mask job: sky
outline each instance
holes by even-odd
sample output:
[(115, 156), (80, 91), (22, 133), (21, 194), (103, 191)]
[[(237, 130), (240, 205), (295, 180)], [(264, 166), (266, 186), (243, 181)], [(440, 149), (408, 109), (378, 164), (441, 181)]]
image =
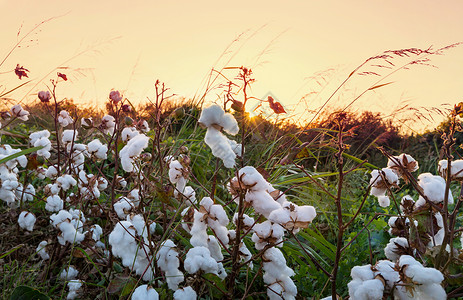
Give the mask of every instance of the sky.
[[(369, 58), (388, 50), (411, 48), (437, 49), (463, 40), (463, 1), (451, 0), (443, 2), (425, 0), (393, 1), (354, 0), (350, 1), (272, 1), (216, 1), (209, 0), (187, 1), (159, 1), (155, 0), (111, 1), (0, 0), (0, 9), (4, 12), (0, 21), (0, 61), (4, 58), (20, 38), (42, 21), (53, 18), (42, 25), (22, 43), (0, 67), (1, 88), (8, 90), (22, 83), (11, 71), (18, 63), (29, 70), (30, 83), (9, 95), (19, 101), (34, 101), (38, 91), (47, 89), (50, 79), (56, 78), (56, 68), (67, 74), (70, 80), (58, 86), (57, 93), (60, 98), (71, 98), (82, 104), (100, 105), (105, 102), (111, 89), (121, 90), (135, 104), (153, 98), (155, 80), (164, 82), (170, 93), (189, 98), (203, 95), (205, 81), (212, 68), (235, 67), (245, 66), (253, 70), (252, 96), (263, 99), (270, 93), (293, 115), (300, 116), (307, 111), (319, 109), (353, 69)], [(463, 45), (445, 51), (442, 55), (429, 55), (431, 66), (414, 65), (386, 77), (392, 70), (367, 66), (364, 71), (377, 72), (383, 76), (381, 83), (393, 82), (387, 86), (369, 91), (354, 103), (352, 109), (377, 111), (387, 115), (405, 105), (416, 108), (447, 108), (461, 101), (463, 93)], [(352, 77), (328, 103), (330, 109), (343, 108), (380, 78), (374, 75)], [(214, 89), (207, 94), (208, 101), (217, 101), (224, 90)], [(409, 58), (393, 58), (396, 68), (414, 60), (413, 56)], [(221, 73), (232, 80), (237, 74), (237, 69), (226, 69)]]

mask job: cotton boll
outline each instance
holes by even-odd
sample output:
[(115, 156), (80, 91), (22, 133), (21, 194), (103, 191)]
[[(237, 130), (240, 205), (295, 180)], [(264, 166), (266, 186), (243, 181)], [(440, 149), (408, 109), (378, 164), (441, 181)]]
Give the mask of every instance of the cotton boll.
[(230, 113), (225, 113), (223, 109), (218, 105), (214, 104), (202, 110), (200, 118), (198, 122), (209, 129), (215, 125), (223, 128), (224, 131), (232, 135), (236, 135), (238, 133), (239, 129), (238, 125), (234, 117)]
[(142, 134), (140, 134), (133, 137), (127, 144), (127, 145), (122, 148), (119, 154), (120, 154), (121, 164), (125, 172), (130, 172), (134, 171), (136, 166), (134, 160), (139, 157), (143, 150), (147, 147), (149, 142), (149, 138)]
[(57, 195), (53, 195), (48, 197), (47, 198), (47, 202), (45, 206), (45, 209), (48, 211), (53, 212), (57, 212), (63, 209), (63, 200)]
[(165, 272), (166, 278), (167, 283), (169, 288), (174, 291), (178, 289), (178, 286), (184, 279), (183, 273), (179, 269), (180, 263), (178, 257), (178, 252), (174, 249), (176, 246), (171, 240), (167, 240), (162, 243), (161, 247), (156, 255), (156, 259), (159, 267)]
[(186, 287), (176, 290), (174, 294), (173, 293), (174, 300), (195, 300), (197, 299), (197, 295), (195, 291), (189, 286), (187, 287)]
[(67, 111), (63, 110), (59, 113), (58, 117), (58, 121), (60, 125), (64, 127), (68, 126), (68, 125), (73, 123), (73, 120)]
[(242, 182), (244, 185), (248, 186), (251, 191), (265, 191), (270, 190), (271, 186), (264, 178), (254, 167), (250, 166), (245, 166), (239, 170), (238, 176), (240, 177)]
[(87, 144), (87, 150), (88, 154), (97, 158), (98, 159), (106, 159), (107, 157), (108, 148), (107, 145), (104, 145), (97, 139), (94, 140)]
[(99, 241), (101, 236), (103, 232), (102, 227), (97, 224), (93, 224), (90, 229), (90, 233), (92, 234), (92, 239), (95, 241)]
[(362, 266), (354, 266), (351, 270), (351, 276), (354, 280), (357, 279), (363, 281), (369, 280), (374, 278), (374, 274), (371, 268), (371, 265), (366, 265)]
[(36, 221), (36, 217), (31, 213), (26, 211), (22, 211), (19, 216), (18, 221), (20, 227), (29, 231), (33, 231), (33, 228)]
[(372, 300), (383, 300), (384, 286), (383, 282), (379, 279), (373, 279), (371, 280), (363, 281), (361, 285), (356, 288), (352, 296), (350, 293), (350, 295), (352, 300), (361, 300), (365, 299)]
[(205, 137), (205, 143), (211, 148), (213, 156), (220, 158), (223, 162), (226, 168), (233, 168), (235, 164), (236, 154), (232, 149), (228, 141), (227, 137), (218, 130), (212, 127), (208, 128)]
[(133, 202), (129, 199), (125, 197), (121, 197), (113, 206), (115, 211), (120, 219), (125, 219), (130, 212), (134, 206)]
[(131, 299), (134, 300), (158, 300), (159, 296), (156, 290), (150, 286), (146, 285), (142, 285), (135, 289), (135, 290), (132, 295)]
[(139, 132), (133, 127), (127, 127), (123, 129), (121, 133), (121, 137), (122, 141), (126, 143), (135, 136), (139, 134)]
[(60, 210), (57, 214), (54, 214), (50, 216), (50, 218), (52, 225), (56, 228), (60, 223), (65, 221), (69, 222), (72, 220), (72, 216), (68, 211), (64, 210)]
[(71, 143), (76, 141), (74, 140), (76, 140), (78, 136), (78, 132), (74, 130), (64, 130), (62, 134), (62, 142), (65, 144)]
[(204, 219), (203, 221), (204, 215), (205, 214), (195, 210), (194, 213), (193, 218), (193, 224), (190, 231), (191, 237), (190, 241), (191, 245), (195, 247), (200, 246), (207, 247), (208, 234), (207, 233), (207, 224)]
[(407, 239), (402, 237), (398, 237), (394, 238), (391, 238), (384, 250), (386, 257), (392, 261), (397, 261), (403, 253), (401, 253), (401, 248), (405, 249), (409, 248), (409, 245)]
[(71, 187), (76, 185), (77, 183), (77, 181), (70, 175), (66, 174), (57, 178), (56, 181), (59, 184), (60, 188), (66, 191)]
[[(423, 190), (423, 192), (431, 202), (440, 203), (444, 201), (446, 184), (444, 178), (428, 173), (423, 173), (418, 176), (418, 184)], [(448, 203), (453, 205), (453, 198), (450, 190), (449, 192)], [(422, 201), (419, 204), (417, 201), (416, 205), (418, 208)]]
[[(463, 160), (455, 160), (451, 162), (451, 175), (450, 173), (451, 179), (455, 179), (460, 180), (463, 178)], [(448, 161), (446, 160), (440, 160), (438, 164), (438, 170), (441, 175), (444, 179), (447, 175)]]
[(50, 257), (48, 253), (46, 251), (46, 247), (48, 244), (48, 242), (46, 241), (41, 241), (36, 249), (37, 254), (41, 257), (42, 260), (48, 260)]
[(62, 280), (69, 281), (75, 279), (76, 279), (77, 276), (79, 272), (73, 266), (69, 266), (67, 269), (63, 269), (60, 274), (60, 279)]
[(82, 282), (79, 280), (70, 280), (67, 285), (69, 289), (69, 292), (66, 299), (74, 299), (78, 296), (78, 292), (82, 286)]
[(388, 207), (390, 204), (390, 198), (388, 196), (384, 195), (382, 196), (378, 196), (378, 204), (382, 207)]
[(45, 176), (48, 178), (52, 179), (56, 177), (58, 173), (58, 170), (56, 165), (54, 165), (47, 168), (49, 169), (46, 169)]
[(251, 190), (246, 193), (245, 197), (245, 201), (251, 203), (256, 212), (268, 218), (271, 212), (280, 208), (281, 208), (281, 205), (273, 199), (273, 198), (268, 192), (261, 190), (255, 191)]
[(202, 269), (205, 273), (212, 273), (218, 275), (219, 268), (216, 259), (212, 258), (209, 249), (201, 246), (196, 247), (192, 248), (187, 252), (185, 261), (184, 262), (184, 268), (188, 273), (193, 274)]
[(209, 235), (208, 237), (207, 246), (210, 251), (211, 257), (212, 257), (217, 261), (222, 261), (223, 259), (223, 255), (221, 249), (221, 248), (216, 237), (212, 235)]

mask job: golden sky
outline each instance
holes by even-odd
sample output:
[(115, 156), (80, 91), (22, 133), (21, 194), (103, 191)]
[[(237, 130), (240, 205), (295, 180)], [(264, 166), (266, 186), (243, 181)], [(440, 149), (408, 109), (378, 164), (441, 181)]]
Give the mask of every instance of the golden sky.
[[(2, 15), (0, 19), (0, 58), (3, 59), (19, 37), (47, 18), (57, 17), (39, 27), (39, 31), (27, 38), (27, 42), (14, 52), (0, 68), (2, 88), (9, 89), (22, 82), (10, 72), (18, 63), (30, 70), (30, 78), (33, 82), (14, 93), (15, 100), (35, 100), (37, 91), (46, 89), (46, 85), (55, 76), (57, 67), (68, 67), (70, 81), (59, 85), (58, 95), (87, 103), (101, 103), (106, 100), (111, 89), (121, 90), (131, 101), (138, 102), (153, 96), (153, 85), (157, 78), (166, 84), (172, 93), (191, 98), (200, 91), (205, 78), (212, 67), (247, 66), (252, 68), (256, 79), (251, 94), (259, 99), (270, 92), (290, 110), (305, 96), (307, 108), (318, 108), (350, 72), (367, 58), (391, 49), (440, 47), (463, 41), (463, 1), (431, 1), (427, 0), (391, 1), (354, 0), (350, 1), (260, 1), (220, 1), (214, 0), (182, 1), (110, 1), (0, 0)], [(385, 81), (395, 83), (369, 92), (356, 102), (355, 108), (388, 113), (405, 102), (415, 107), (436, 107), (444, 103), (455, 104), (462, 100), (463, 90), (463, 45), (431, 58), (435, 67), (413, 66), (408, 70), (402, 70)], [(352, 80), (330, 104), (336, 106), (345, 105), (377, 79), (364, 76)], [(216, 101), (218, 90), (208, 94), (209, 100)], [(225, 74), (232, 78), (237, 74), (230, 70)], [(222, 54), (229, 44), (233, 44), (228, 53)]]

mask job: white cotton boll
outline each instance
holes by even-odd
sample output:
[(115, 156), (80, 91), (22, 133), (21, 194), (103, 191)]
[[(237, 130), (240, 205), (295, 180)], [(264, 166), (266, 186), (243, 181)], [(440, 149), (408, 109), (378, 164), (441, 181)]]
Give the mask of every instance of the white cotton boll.
[(125, 197), (121, 197), (113, 206), (115, 211), (120, 219), (125, 219), (130, 212), (134, 206), (133, 202), (129, 199)]
[(229, 113), (225, 113), (223, 109), (218, 105), (214, 104), (202, 110), (200, 118), (198, 122), (202, 124), (208, 128), (210, 128), (214, 125), (217, 125), (223, 128), (224, 131), (232, 135), (236, 135), (238, 133), (239, 129), (238, 125), (234, 117)]
[(63, 200), (57, 195), (53, 195), (48, 197), (47, 198), (45, 208), (48, 211), (53, 212), (57, 212), (63, 209)]
[(190, 242), (193, 247), (201, 246), (206, 247), (207, 247), (208, 234), (207, 233), (207, 224), (206, 222), (202, 220), (204, 216), (204, 214), (200, 212), (195, 210), (194, 213), (194, 219), (193, 224), (190, 231), (191, 237)]
[[(418, 176), (418, 184), (423, 190), (423, 192), (431, 202), (440, 203), (444, 201), (446, 184), (444, 178), (439, 176), (428, 173), (423, 173)], [(450, 190), (449, 192), (448, 203), (453, 205), (453, 198)], [(416, 206), (419, 207), (417, 202)]]
[(60, 125), (64, 127), (68, 126), (68, 125), (73, 123), (73, 120), (67, 111), (63, 110), (59, 113), (58, 117), (58, 121)]
[(257, 191), (250, 190), (246, 193), (245, 198), (245, 202), (250, 202), (257, 213), (261, 214), (265, 217), (268, 218), (271, 212), (280, 208), (281, 208), (281, 205), (273, 199), (273, 197), (266, 191), (261, 190)]
[(97, 187), (99, 191), (104, 191), (108, 186), (108, 181), (103, 177), (99, 177), (97, 181), (98, 181), (98, 185)]
[(210, 197), (203, 197), (203, 198), (200, 202), (200, 206), (202, 206), (207, 210), (205, 211), (209, 211), (214, 202), (213, 201)]
[(242, 181), (245, 185), (250, 186), (250, 190), (253, 191), (266, 191), (271, 188), (271, 186), (264, 178), (254, 167), (250, 166), (245, 166), (239, 170), (238, 176), (240, 177)]
[(371, 265), (365, 265), (363, 266), (354, 266), (351, 270), (351, 276), (354, 280), (357, 279), (361, 281), (364, 281), (369, 280), (374, 278), (374, 274), (371, 268)]
[(60, 274), (60, 279), (63, 280), (68, 281), (76, 279), (79, 272), (73, 266), (69, 266), (67, 269), (63, 269)]
[(97, 224), (95, 224), (91, 226), (90, 231), (92, 235), (92, 239), (95, 241), (99, 241), (101, 236), (103, 232), (102, 227)]
[(45, 147), (37, 151), (37, 155), (42, 156), (46, 158), (50, 158), (51, 143), (49, 139), (51, 133), (47, 130), (44, 130), (36, 132), (30, 134), (29, 137), (31, 145), (35, 147), (41, 146)]
[(86, 220), (86, 219), (83, 212), (81, 210), (77, 209), (71, 209), (73, 208), (69, 209), (69, 213), (71, 214), (73, 220), (81, 220), (83, 222), (87, 221)]
[(170, 240), (165, 240), (161, 245), (161, 247), (156, 255), (156, 259), (159, 267), (165, 272), (166, 278), (167, 283), (169, 288), (174, 291), (178, 289), (179, 284), (184, 281), (184, 277), (182, 272), (178, 269), (180, 265), (178, 257), (178, 252), (174, 248), (176, 247), (174, 243)]
[(31, 185), (33, 184), (28, 184), (28, 186), (24, 190), (22, 184), (19, 184), (18, 188), (16, 190), (16, 195), (17, 199), (21, 199), (21, 197), (23, 201), (33, 201), (35, 194), (35, 188)]
[(212, 127), (207, 129), (204, 141), (211, 148), (212, 154), (216, 157), (220, 158), (223, 162), (226, 168), (233, 168), (235, 164), (236, 154), (232, 149), (229, 142), (228, 143), (228, 138), (224, 135), (218, 130)]
[(216, 237), (212, 235), (209, 235), (208, 237), (207, 246), (210, 251), (211, 257), (212, 257), (217, 261), (222, 261), (223, 259), (223, 255), (218, 241)]
[(135, 136), (139, 134), (139, 132), (133, 127), (127, 127), (123, 129), (121, 133), (121, 138), (124, 143), (126, 143)]
[(78, 136), (78, 132), (73, 130), (64, 130), (62, 134), (62, 142), (65, 144), (75, 142)]
[(74, 299), (78, 296), (78, 292), (79, 290), (82, 286), (82, 282), (79, 280), (70, 280), (67, 285), (69, 289), (69, 292), (66, 299)]
[(184, 262), (184, 268), (188, 273), (193, 274), (202, 269), (205, 273), (212, 273), (218, 275), (219, 268), (216, 259), (212, 258), (209, 249), (205, 247), (201, 246), (196, 247), (192, 248), (187, 252), (185, 261)]
[[(407, 154), (403, 153), (398, 156), (392, 156), (394, 157), (388, 159), (387, 167), (390, 168), (397, 167), (401, 166), (407, 169), (411, 172), (418, 170), (419, 166), (418, 167), (418, 162), (411, 156)], [(406, 167), (410, 167), (411, 164), (414, 164), (412, 168), (408, 168)]]
[(386, 186), (391, 186), (398, 183), (399, 178), (395, 172), (392, 169), (384, 168), (380, 170), (372, 170), (371, 175), (370, 183), (371, 187), (370, 194), (376, 196), (380, 196), (384, 195), (387, 190)]
[(381, 207), (385, 208), (383, 207), (388, 207), (390, 204), (390, 198), (386, 195), (382, 195), (384, 196), (380, 196), (376, 197), (378, 198), (378, 203)]
[(195, 300), (197, 299), (197, 295), (195, 291), (189, 286), (176, 290), (174, 294), (173, 293), (174, 300)]
[(33, 231), (33, 228), (36, 221), (36, 217), (31, 213), (26, 211), (22, 211), (19, 216), (18, 221), (20, 227), (29, 231)]
[(83, 241), (85, 237), (85, 235), (77, 230), (74, 226), (73, 224), (66, 222), (61, 222), (58, 226), (58, 227), (61, 232), (60, 237), (58, 240), (59, 241), (61, 245), (65, 245), (66, 241), (72, 244), (75, 243), (79, 243)]
[(171, 160), (169, 164), (169, 178), (170, 182), (174, 184), (178, 182), (183, 176), (182, 171), (183, 167), (181, 163), (177, 160)]
[(402, 237), (397, 237), (395, 238), (391, 238), (389, 242), (386, 246), (384, 250), (386, 256), (389, 260), (394, 261), (398, 260), (400, 258), (400, 254), (398, 254), (398, 246), (400, 246), (404, 248), (408, 248), (409, 247), (407, 239)]
[(139, 236), (147, 237), (147, 230), (144, 218), (141, 214), (136, 214), (138, 215), (131, 215), (127, 216), (127, 221), (130, 221), (135, 228)]
[(87, 150), (89, 154), (90, 155), (94, 156), (98, 159), (105, 159), (107, 158), (108, 146), (103, 144), (97, 139), (94, 140), (87, 144)]
[(379, 279), (371, 279), (373, 280), (369, 280), (363, 281), (361, 285), (356, 288), (352, 296), (350, 293), (350, 295), (352, 300), (383, 300), (384, 286), (383, 282)]
[(435, 283), (434, 284), (430, 284), (422, 285), (417, 288), (420, 295), (415, 295), (418, 296), (416, 297), (421, 299), (438, 300), (447, 299), (447, 295), (444, 289), (441, 284)]
[(156, 290), (150, 286), (146, 285), (142, 285), (135, 289), (135, 290), (132, 295), (131, 299), (134, 300), (158, 300), (159, 296)]
[(75, 186), (77, 183), (77, 181), (70, 175), (66, 174), (57, 178), (56, 181), (64, 191), (67, 191), (71, 186)]
[(267, 296), (268, 296), (270, 300), (279, 300), (284, 299), (282, 296), (284, 289), (282, 285), (280, 283), (276, 282), (267, 287)]
[(113, 135), (114, 134), (115, 126), (115, 119), (114, 117), (110, 115), (107, 115), (103, 117), (101, 121), (101, 127), (104, 133), (107, 134)]
[(58, 166), (54, 165), (49, 167), (48, 168), (45, 173), (45, 176), (48, 178), (52, 179), (56, 177), (58, 173), (57, 167)]
[(12, 106), (10, 112), (10, 113), (13, 117), (17, 117), (19, 119), (23, 121), (27, 121), (29, 118), (29, 112), (23, 109), (21, 105), (19, 104), (15, 104), (17, 105)]
[(242, 144), (240, 144), (233, 140), (228, 139), (228, 142), (232, 150), (236, 155), (236, 156), (241, 157), (243, 153), (241, 152), (243, 151)]
[(185, 186), (183, 193), (183, 194), (186, 198), (185, 204), (188, 206), (189, 206), (196, 203), (196, 194), (194, 190), (191, 186)]
[(41, 257), (42, 260), (48, 260), (50, 257), (48, 253), (46, 251), (46, 247), (48, 244), (48, 242), (46, 241), (41, 241), (36, 249), (37, 254)]
[(134, 171), (135, 167), (134, 163), (134, 159), (137, 158), (148, 145), (149, 141), (149, 137), (142, 134), (139, 134), (128, 141), (127, 145), (122, 148), (119, 154), (120, 154), (121, 164), (125, 172), (130, 172)]
[(56, 228), (60, 223), (65, 221), (69, 222), (72, 220), (72, 216), (68, 211), (64, 210), (60, 210), (57, 214), (52, 214), (50, 217), (51, 222), (54, 227)]
[(389, 288), (393, 288), (396, 283), (400, 280), (400, 276), (398, 272), (394, 269), (396, 264), (388, 260), (379, 260), (374, 267), (375, 271), (375, 276), (377, 275), (381, 275), (382, 277), (386, 282)]
[[(452, 179), (459, 179), (463, 178), (463, 160), (455, 160), (451, 162), (451, 171), (450, 169), (451, 174), (450, 175)], [(438, 170), (442, 177), (447, 177), (448, 160), (440, 160), (438, 164)]]
[(137, 125), (140, 131), (144, 133), (148, 132), (150, 129), (148, 124), (146, 120), (140, 120)]

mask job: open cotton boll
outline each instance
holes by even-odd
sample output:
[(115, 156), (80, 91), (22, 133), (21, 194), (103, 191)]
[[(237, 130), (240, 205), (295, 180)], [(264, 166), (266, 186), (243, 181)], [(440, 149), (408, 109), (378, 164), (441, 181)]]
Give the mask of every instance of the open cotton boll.
[(189, 286), (176, 290), (174, 294), (173, 293), (174, 300), (195, 300), (197, 299), (197, 295), (195, 291), (190, 287), (192, 286)]
[(380, 170), (372, 170), (371, 175), (370, 183), (371, 187), (370, 194), (376, 196), (381, 196), (385, 194), (388, 188), (398, 184), (399, 179), (396, 173), (392, 169), (384, 168)]
[(201, 246), (197, 246), (192, 248), (187, 252), (186, 257), (184, 263), (184, 268), (188, 273), (193, 274), (201, 270), (206, 273), (210, 273), (218, 275), (219, 273), (219, 267), (217, 261), (212, 257), (208, 248)]
[(78, 132), (74, 130), (64, 130), (62, 134), (62, 142), (65, 144), (71, 143), (76, 141), (76, 140), (78, 136)]
[(51, 141), (49, 140), (50, 134), (51, 133), (47, 130), (43, 130), (36, 132), (32, 133), (29, 135), (30, 143), (33, 147), (43, 146), (43, 148), (37, 151), (37, 155), (42, 156), (48, 159), (51, 155), (49, 151), (51, 150)]
[(67, 111), (63, 110), (59, 113), (58, 117), (58, 121), (60, 125), (64, 127), (68, 126), (68, 125), (73, 123), (73, 120)]
[(89, 230), (92, 235), (92, 239), (95, 241), (99, 241), (101, 236), (103, 232), (102, 227), (97, 224), (95, 224), (91, 226), (90, 230)]
[(135, 164), (134, 159), (136, 159), (148, 145), (149, 141), (149, 137), (148, 137), (143, 134), (138, 134), (128, 141), (127, 145), (122, 148), (119, 154), (120, 154), (121, 164), (125, 172), (132, 172), (136, 168)]
[(26, 211), (22, 211), (19, 216), (18, 218), (18, 222), (20, 227), (29, 231), (33, 231), (33, 228), (36, 221), (36, 219), (35, 215), (31, 213)]
[(60, 274), (60, 279), (63, 280), (68, 281), (76, 279), (79, 272), (73, 266), (69, 266), (67, 269), (63, 269)]
[(183, 168), (182, 164), (177, 160), (171, 160), (169, 164), (169, 179), (171, 183), (176, 184), (183, 176), (183, 171), (182, 173)]
[(110, 115), (107, 115), (103, 117), (101, 121), (101, 125), (100, 126), (104, 133), (112, 135), (114, 134), (115, 126), (115, 119), (114, 117)]
[(139, 132), (135, 129), (137, 128), (131, 127), (127, 127), (123, 129), (121, 133), (121, 137), (122, 141), (126, 143), (135, 136), (139, 134)]
[(281, 205), (273, 199), (273, 197), (266, 191), (262, 190), (256, 191), (251, 190), (246, 193), (245, 197), (245, 201), (251, 203), (254, 209), (257, 213), (261, 214), (267, 218), (269, 218), (269, 216), (273, 211), (281, 208)]
[(390, 204), (390, 200), (389, 196), (385, 195), (380, 196), (376, 197), (378, 198), (378, 204), (382, 207), (388, 207)]
[(392, 262), (388, 260), (380, 260), (374, 265), (373, 269), (377, 270), (374, 273), (375, 276), (380, 275), (385, 280), (387, 285), (389, 288), (393, 288), (395, 285), (400, 279), (399, 273), (395, 270), (395, 263)]
[(46, 241), (41, 241), (36, 249), (37, 254), (41, 257), (42, 260), (48, 260), (50, 257), (48, 253), (46, 251), (46, 247), (48, 244), (48, 242)]
[(418, 163), (413, 157), (407, 154), (403, 153), (398, 156), (394, 156), (388, 159), (387, 167), (393, 169), (400, 176), (402, 176), (403, 170), (404, 169), (410, 172), (413, 172), (419, 169)]
[(266, 191), (272, 187), (270, 185), (259, 172), (254, 167), (250, 166), (245, 166), (239, 170), (238, 175), (244, 185), (252, 191)]
[(135, 289), (135, 290), (132, 295), (131, 299), (134, 300), (158, 300), (159, 296), (156, 290), (150, 286), (146, 285), (142, 285)]
[(28, 184), (26, 188), (27, 189), (23, 189), (23, 185), (21, 184), (19, 184), (16, 190), (16, 195), (17, 199), (21, 199), (24, 201), (33, 201), (35, 194), (35, 189), (32, 184)]
[(279, 224), (289, 230), (304, 228), (307, 228), (310, 223), (315, 218), (316, 214), (315, 208), (312, 206), (299, 206), (291, 202), (285, 202), (282, 207), (271, 212), (268, 218), (271, 221)]
[(252, 240), (255, 244), (256, 250), (262, 250), (266, 245), (271, 244), (276, 244), (281, 247), (282, 245), (282, 239), (284, 235), (285, 230), (281, 225), (274, 223), (268, 220), (265, 221), (254, 226), (254, 232), (252, 236)]
[(87, 144), (87, 148), (88, 154), (95, 157), (98, 159), (106, 159), (107, 157), (108, 148), (107, 145), (102, 144), (98, 139), (96, 139)]
[(12, 106), (10, 110), (10, 112), (11, 116), (15, 117), (23, 121), (27, 121), (29, 119), (29, 115), (30, 115), (28, 111), (24, 110), (20, 104), (15, 104), (17, 105)]
[[(451, 179), (455, 179), (460, 180), (463, 178), (463, 160), (453, 160), (455, 161), (451, 161), (451, 168), (450, 173)], [(448, 160), (440, 160), (438, 164), (438, 170), (441, 175), (441, 176), (445, 178), (447, 176)]]
[(236, 135), (239, 131), (239, 127), (234, 117), (229, 113), (225, 113), (221, 106), (215, 104), (203, 109), (200, 117), (198, 121), (199, 123), (208, 128), (210, 128), (215, 125), (217, 125), (222, 128), (226, 132), (232, 135)]
[(82, 282), (79, 280), (70, 280), (67, 285), (69, 289), (69, 292), (66, 299), (74, 299), (78, 296), (78, 292), (82, 286)]
[(233, 140), (227, 139), (230, 146), (232, 150), (238, 157), (242, 157), (243, 153), (243, 149), (242, 144), (238, 143), (237, 142)]
[(165, 272), (166, 279), (169, 289), (174, 291), (178, 289), (179, 284), (184, 281), (184, 277), (183, 273), (179, 269), (180, 263), (178, 257), (178, 253), (175, 249), (176, 245), (170, 240), (167, 240), (162, 243), (160, 248), (156, 256), (157, 263), (160, 269)]
[(59, 184), (60, 188), (66, 191), (72, 186), (73, 186), (77, 185), (77, 181), (70, 175), (68, 173), (57, 178), (56, 181)]
[(203, 220), (205, 215), (205, 214), (200, 212), (196, 210), (194, 210), (193, 220), (193, 224), (190, 230), (191, 237), (190, 242), (193, 247), (201, 246), (206, 247), (207, 247), (208, 234), (207, 233), (207, 224), (205, 220)]
[(208, 128), (205, 137), (205, 143), (211, 148), (213, 156), (220, 158), (223, 162), (226, 168), (233, 168), (235, 164), (236, 155), (228, 141), (228, 138), (224, 135), (218, 130), (212, 127)]
[(120, 219), (125, 219), (127, 216), (135, 206), (133, 202), (129, 199), (125, 197), (121, 197), (113, 206), (115, 211)]
[(47, 197), (45, 208), (48, 211), (53, 212), (57, 212), (63, 209), (63, 201), (57, 194)]
[(397, 261), (400, 257), (400, 256), (406, 252), (408, 252), (409, 245), (407, 239), (402, 237), (398, 237), (394, 238), (391, 238), (389, 242), (386, 246), (384, 250), (386, 256), (389, 260), (393, 261)]
[(350, 299), (355, 300), (362, 300), (366, 299), (371, 300), (382, 300), (384, 292), (384, 283), (379, 279), (373, 279), (369, 280), (363, 281), (355, 288), (349, 289), (349, 293)]
[[(423, 190), (424, 195), (432, 202), (436, 203), (440, 203), (444, 201), (446, 184), (444, 178), (439, 176), (428, 173), (423, 173), (418, 176), (418, 184)], [(425, 199), (419, 200), (415, 203), (416, 207), (419, 207), (425, 204)], [(453, 204), (453, 197), (451, 191), (449, 191), (448, 202), (449, 204)]]
[(433, 268), (425, 267), (419, 262), (415, 260), (412, 256), (406, 255), (402, 255), (399, 260), (398, 265), (402, 268), (403, 266), (404, 273), (407, 277), (411, 278), (414, 282), (421, 284), (437, 283), (441, 283), (444, 279), (444, 277), (440, 271)]

